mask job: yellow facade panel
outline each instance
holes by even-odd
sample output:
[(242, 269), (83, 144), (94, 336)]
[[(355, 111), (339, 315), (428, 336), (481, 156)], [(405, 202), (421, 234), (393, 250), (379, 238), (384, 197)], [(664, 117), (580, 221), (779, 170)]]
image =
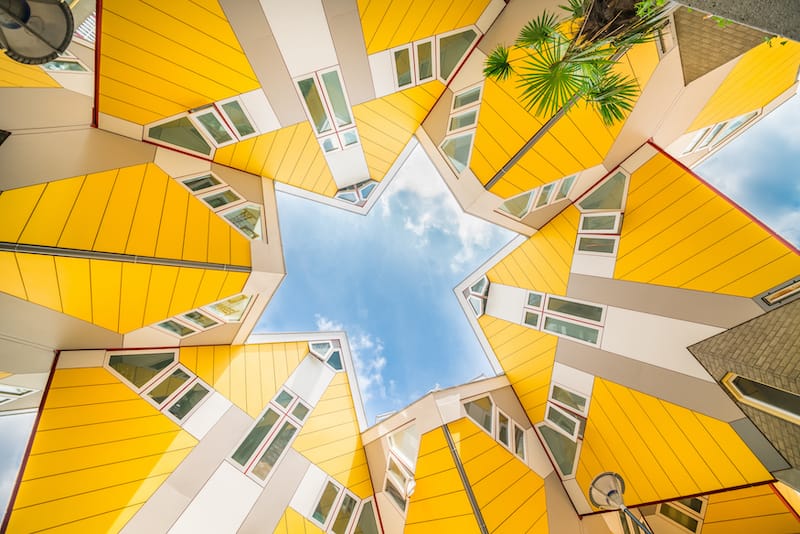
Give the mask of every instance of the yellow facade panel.
[[(548, 135), (552, 135), (555, 140), (564, 148), (564, 151), (584, 169), (600, 164), (604, 157), (583, 133), (572, 121), (569, 117), (564, 116), (549, 130)], [(569, 170), (565, 175), (570, 173)]]
[(248, 164), (250, 160), (253, 149), (257, 141), (257, 138), (251, 138), (235, 143), (234, 146), (234, 150), (230, 160), (230, 166), (239, 169), (247, 170)]
[(0, 195), (0, 241), (17, 242), (38, 203), (47, 184), (38, 184), (36, 185), (3, 191)]
[(114, 261), (96, 260), (90, 260), (90, 272), (92, 292), (92, 315), (94, 324), (113, 331), (119, 331), (119, 322), (120, 304), (122, 264)]
[(87, 175), (73, 208), (67, 220), (58, 243), (59, 247), (76, 249), (91, 250), (94, 244), (117, 174), (116, 169)]
[(207, 262), (208, 234), (209, 220), (213, 215), (201, 201), (195, 198), (190, 197), (187, 205), (186, 228), (183, 244), (183, 259), (185, 260)]
[(703, 532), (709, 532), (713, 534), (745, 534), (753, 532), (768, 532), (778, 534), (788, 534), (797, 532), (800, 522), (782, 500), (773, 491), (770, 484), (755, 487), (715, 494), (710, 496), (704, 518), (703, 527)]
[(127, 254), (147, 256), (154, 256), (162, 215), (164, 208), (165, 193), (169, 177), (157, 166), (148, 163), (146, 169), (135, 212), (126, 249)]
[(136, 202), (132, 199), (138, 199), (147, 165), (138, 165), (119, 169), (115, 183), (109, 199), (106, 208), (94, 245), (94, 250), (106, 252), (123, 253), (127, 245), (128, 237), (136, 208)]
[(49, 181), (20, 237), (19, 242), (24, 243), (51, 246), (55, 246), (58, 241), (84, 180), (83, 176), (51, 182)]
[(28, 65), (20, 63), (3, 54), (0, 58), (0, 87), (25, 87), (29, 88), (34, 87), (59, 87), (59, 84), (37, 65)]
[(284, 513), (272, 534), (312, 534), (320, 533), (324, 532), (317, 526), (290, 507), (287, 507)]
[(122, 278), (120, 296), (120, 308), (119, 329), (120, 333), (126, 333), (142, 327), (147, 300), (148, 289), (153, 265), (141, 264), (122, 263)]
[(17, 261), (15, 252), (0, 252), (0, 291), (22, 299), (28, 299), (24, 284)]
[(92, 297), (90, 264), (88, 259), (79, 258), (55, 257), (55, 262), (62, 304), (64, 313), (78, 318), (88, 322), (92, 322)]
[(170, 316), (169, 312), (171, 300), (180, 268), (171, 266), (153, 265), (151, 272), (149, 284), (147, 291), (147, 301), (144, 314), (143, 324), (151, 324), (157, 321), (162, 320)]
[(217, 270), (211, 270), (207, 269), (203, 271), (202, 278), (198, 285), (192, 307), (198, 307), (206, 305), (216, 301), (220, 299), (220, 292), (229, 273), (225, 271)]
[(166, 179), (166, 190), (164, 194), (164, 207), (162, 211), (155, 251), (155, 256), (163, 258), (181, 259), (183, 255), (183, 245), (185, 237), (187, 210), (190, 195), (182, 186), (172, 179)]
[(112, 407), (105, 404), (94, 404), (72, 407), (53, 409), (43, 412), (40, 421), (37, 431), (60, 429), (126, 420), (136, 417), (147, 417), (158, 413), (154, 407), (145, 402), (140, 404), (139, 399), (117, 402)]
[(53, 256), (17, 253), (15, 255), (28, 300), (35, 303), (62, 312), (62, 307), (57, 275)]

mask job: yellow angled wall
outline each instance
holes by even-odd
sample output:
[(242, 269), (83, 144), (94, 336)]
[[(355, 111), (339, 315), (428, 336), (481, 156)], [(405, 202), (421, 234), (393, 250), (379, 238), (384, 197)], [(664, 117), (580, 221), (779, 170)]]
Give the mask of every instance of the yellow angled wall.
[(124, 525), (196, 445), (196, 440), (104, 369), (100, 368), (60, 369), (55, 372), (47, 397), (11, 515), (8, 533), (25, 533), (68, 528), (76, 532), (117, 532)]
[(328, 197), (333, 197), (338, 190), (318, 142), (309, 123), (303, 122), (220, 148), (215, 152), (214, 161), (254, 174), (262, 176)]
[(367, 53), (370, 54), (445, 32), (476, 23), (490, 0), (442, 0), (434, 2), (427, 0), (357, 0)]
[(101, 54), (99, 66), (99, 111), (139, 124), (144, 124), (258, 88), (259, 83), (230, 26), (216, 0), (204, 8), (188, 0), (178, 0), (155, 4), (141, 0), (106, 0), (100, 15), (103, 33), (99, 43)]
[(372, 494), (372, 486), (347, 374), (342, 371), (336, 374), (315, 408), (311, 412), (294, 441), (292, 447), (363, 500)]
[(314, 534), (323, 532), (319, 527), (304, 517), (298, 512), (291, 508), (287, 507), (284, 514), (272, 534)]
[(250, 345), (181, 347), (179, 355), (180, 362), (210, 385), (218, 392), (254, 418), (258, 416), (299, 363), (308, 353), (308, 344), (304, 342), (293, 342)]
[(800, 62), (800, 43), (790, 40), (784, 45), (780, 45), (781, 38), (777, 38), (772, 41), (772, 46), (763, 43), (744, 54), (688, 129), (689, 132), (750, 112), (763, 107), (789, 88), (795, 83)]
[(546, 225), (487, 272), (490, 282), (550, 293), (565, 294), (570, 270), (580, 214), (575, 207), (569, 206)]
[(781, 283), (800, 272), (800, 255), (774, 236), (736, 206), (663, 154), (658, 154), (633, 173), (631, 178), (614, 277), (618, 279), (747, 297), (752, 297)]
[(579, 460), (576, 478), (581, 488), (588, 488), (592, 478), (602, 471), (620, 472), (626, 483), (625, 501), (628, 505), (667, 500), (770, 480), (772, 477), (729, 424), (600, 378), (595, 378), (587, 424)]
[(521, 532), (549, 534), (544, 481), (524, 463), (513, 455), (467, 418), (463, 418), (447, 425), (485, 523), (489, 532), (515, 534)]
[(383, 179), (391, 166), (408, 143), (444, 89), (444, 85), (437, 81), (433, 81), (355, 106), (353, 111), (365, 157), (372, 179), (379, 181)]
[(0, 87), (60, 87), (58, 83), (52, 78), (40, 67), (36, 65), (27, 65), (16, 62), (4, 54), (0, 55)]
[(465, 490), (444, 435), (442, 428), (435, 428), (421, 436), (420, 446), (415, 473), (416, 486), (414, 493), (410, 496), (407, 510), (405, 534), (438, 534), (453, 532), (461, 534), (476, 534), (480, 532)]
[(792, 534), (800, 531), (800, 523), (775, 492), (770, 484), (750, 488), (715, 494), (709, 496), (702, 529), (702, 534), (750, 534), (756, 532), (775, 534)]
[(489, 316), (484, 314), (478, 320), (481, 328), (489, 341), (491, 347), (528, 416), (529, 420), (536, 422), (543, 420), (557, 344), (557, 336), (545, 333)]

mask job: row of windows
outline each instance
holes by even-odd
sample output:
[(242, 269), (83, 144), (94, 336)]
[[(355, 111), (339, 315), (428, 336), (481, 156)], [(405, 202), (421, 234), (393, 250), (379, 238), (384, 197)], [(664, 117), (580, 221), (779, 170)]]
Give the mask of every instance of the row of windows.
[(569, 298), (530, 291), (527, 296), (522, 312), (521, 324), (529, 327), (596, 347), (600, 345), (607, 306), (590, 303)]
[(468, 167), (471, 155), (482, 91), (482, 84), (467, 89), (454, 95), (453, 103), (448, 124), (448, 133), (440, 145), (440, 149), (455, 172), (459, 174)]
[(739, 130), (750, 122), (758, 115), (759, 111), (752, 111), (729, 120), (723, 121), (698, 131), (687, 146), (683, 153), (684, 155), (704, 149), (712, 149), (719, 145), (732, 136)]
[(179, 424), (194, 412), (211, 393), (212, 389), (194, 374), (178, 362), (176, 351), (149, 352), (117, 351), (107, 353), (105, 367), (120, 378), (139, 395), (162, 412)]
[(157, 328), (179, 338), (183, 338), (217, 327), (224, 323), (236, 323), (241, 321), (253, 300), (252, 296), (244, 294), (239, 294), (200, 308), (176, 315), (170, 318), (155, 324)]
[(522, 219), (528, 215), (531, 211), (544, 207), (567, 197), (575, 180), (577, 175), (572, 175), (512, 197), (503, 202), (498, 208), (498, 212), (511, 216), (517, 219)]
[(626, 173), (619, 171), (598, 185), (577, 203), (581, 213), (575, 249), (577, 254), (582, 255), (616, 256), (618, 250), (625, 203), (629, 181)]
[(574, 478), (589, 407), (589, 397), (552, 381), (550, 388), (544, 421), (534, 426), (550, 459), (556, 467), (562, 479)]
[(442, 82), (446, 84), (466, 57), (468, 53), (479, 34), (475, 28), (466, 28), (453, 31), (398, 47), (390, 51), (393, 67), (394, 84), (397, 89), (403, 89), (427, 82), (437, 78)]
[(49, 72), (78, 72), (89, 73), (89, 68), (79, 59), (68, 51), (59, 54), (58, 59), (40, 65), (40, 67)]
[(406, 511), (408, 499), (413, 494), (415, 487), (414, 475), (420, 442), (420, 437), (415, 425), (411, 425), (394, 432), (388, 436), (389, 450), (386, 471), (386, 477), (383, 488), (386, 493), (402, 512)]
[(691, 497), (676, 500), (668, 503), (662, 503), (658, 505), (657, 513), (661, 517), (665, 518), (682, 530), (694, 534), (700, 532), (702, 527), (705, 511), (707, 504), (707, 499), (703, 497)]
[(309, 343), (309, 349), (311, 354), (321, 361), (326, 364), (336, 372), (344, 370), (341, 346), (339, 340), (332, 340), (330, 341), (318, 341)]
[(346, 149), (359, 144), (359, 138), (352, 111), (340, 74), (338, 67), (321, 70), (296, 79), (297, 89), (303, 103), (304, 109), (317, 137), (323, 152), (327, 153)]
[(363, 501), (353, 494), (332, 478), (327, 478), (310, 519), (324, 531), (333, 534), (378, 534), (379, 530), (371, 498)]
[(493, 438), (525, 463), (525, 452), (524, 431), (521, 426), (500, 410), (492, 400), (492, 396), (488, 395), (466, 402), (464, 406), (467, 416), (475, 422)]
[(207, 172), (199, 174), (176, 178), (191, 193), (247, 238), (252, 240), (257, 239), (268, 240), (263, 225), (261, 206), (256, 203), (248, 201), (213, 172)]
[(0, 384), (0, 405), (5, 405), (19, 399), (35, 393), (37, 390), (30, 388), (5, 384)]
[(378, 186), (378, 182), (371, 179), (359, 183), (339, 190), (335, 196), (339, 199), (355, 205), (361, 207), (365, 205), (369, 197)]
[(479, 317), (484, 314), (486, 307), (490, 283), (485, 274), (476, 282), (464, 290), (463, 294), (476, 316)]

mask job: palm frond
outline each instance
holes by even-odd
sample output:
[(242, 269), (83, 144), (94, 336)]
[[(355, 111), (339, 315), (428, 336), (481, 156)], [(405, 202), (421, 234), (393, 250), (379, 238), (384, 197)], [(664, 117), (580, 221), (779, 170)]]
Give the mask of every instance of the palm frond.
[(586, 4), (585, 0), (568, 0), (568, 3), (565, 5), (559, 5), (559, 8), (567, 12), (572, 19), (580, 19), (586, 15)]
[(488, 78), (500, 81), (506, 80), (514, 71), (509, 59), (509, 49), (502, 45), (498, 45), (487, 57), (484, 66), (483, 73)]
[(529, 56), (523, 63), (518, 72), (519, 78), (518, 87), (522, 89), (521, 99), (526, 109), (530, 110), (536, 107), (536, 113), (542, 116), (551, 116), (570, 101), (586, 85), (587, 81), (585, 74), (578, 64), (565, 60), (565, 56), (569, 48), (569, 41), (563, 38), (559, 38), (550, 46), (543, 47), (540, 54)]
[(611, 125), (624, 119), (627, 112), (632, 110), (639, 92), (639, 88), (636, 80), (617, 73), (613, 73), (607, 68), (603, 73), (593, 78), (583, 94), (588, 104), (592, 106), (599, 114), (606, 125)]
[(539, 49), (551, 41), (558, 32), (557, 27), (558, 21), (556, 15), (547, 11), (545, 11), (537, 17), (531, 20), (521, 29), (515, 44), (518, 48), (524, 48)]

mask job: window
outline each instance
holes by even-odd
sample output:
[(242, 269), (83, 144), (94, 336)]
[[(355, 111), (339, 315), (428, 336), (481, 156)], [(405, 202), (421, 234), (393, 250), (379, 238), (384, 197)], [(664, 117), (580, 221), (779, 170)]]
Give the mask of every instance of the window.
[(89, 72), (89, 69), (81, 61), (76, 58), (62, 57), (41, 65), (44, 70), (52, 72)]
[(453, 99), (452, 110), (454, 111), (467, 106), (478, 103), (481, 99), (482, 85), (474, 87), (455, 95)]
[(0, 384), (0, 405), (12, 402), (18, 399), (25, 397), (34, 393), (39, 390), (26, 387), (6, 384)]
[(182, 420), (194, 411), (211, 391), (207, 386), (197, 381), (174, 403), (169, 407), (168, 412), (178, 420)]
[(176, 355), (174, 351), (168, 352), (158, 352), (112, 353), (108, 359), (107, 366), (122, 378), (138, 392), (149, 382), (176, 361)]
[(456, 174), (460, 174), (468, 167), (476, 128), (482, 87), (478, 85), (454, 95), (453, 106), (449, 119), (448, 134), (439, 147)]
[(568, 337), (574, 340), (582, 341), (592, 345), (599, 345), (599, 330), (595, 328), (590, 327), (574, 322), (553, 317), (546, 317), (542, 330), (564, 337)]
[(342, 358), (341, 347), (338, 340), (332, 340), (334, 341), (311, 342), (309, 345), (311, 354), (313, 354), (316, 358), (325, 363), (335, 371), (343, 371), (343, 362)]
[(546, 404), (545, 421), (550, 423), (553, 429), (563, 433), (568, 437), (573, 440), (577, 439), (581, 428), (581, 421), (573, 416), (568, 412), (551, 403)]
[(692, 508), (686, 506), (683, 501), (696, 501), (701, 504), (701, 510), (703, 502), (699, 499), (683, 499), (667, 503), (662, 503), (658, 505), (658, 514), (666, 518), (688, 532), (695, 533), (699, 532), (702, 525), (702, 515)]
[(192, 334), (196, 333), (196, 331), (190, 327), (185, 325), (180, 322), (173, 319), (168, 319), (170, 320), (163, 321), (156, 324), (157, 327), (181, 338), (188, 336)]
[(490, 285), (488, 278), (484, 275), (476, 282), (468, 288), (464, 290), (463, 294), (476, 316), (479, 317), (484, 314)]
[(457, 131), (474, 126), (477, 122), (477, 107), (461, 113), (457, 114), (451, 116), (448, 129), (449, 132)]
[(341, 189), (337, 192), (336, 197), (349, 203), (354, 204), (360, 207), (365, 205), (369, 197), (378, 185), (378, 182), (370, 179), (348, 187)]
[(525, 462), (524, 429), (505, 413), (498, 408), (489, 395), (470, 400), (464, 403), (465, 412), (468, 417), (484, 430), (495, 440), (520, 459)]
[(613, 237), (585, 237), (579, 235), (578, 240), (577, 251), (589, 254), (608, 255), (616, 256), (616, 255), (619, 238)]
[(392, 452), (399, 456), (406, 465), (414, 467), (416, 464), (420, 443), (420, 437), (415, 425), (413, 424), (403, 429), (395, 432), (389, 435), (388, 439)]
[(179, 366), (163, 379), (157, 383), (144, 393), (159, 407), (186, 383), (190, 379), (190, 375), (182, 368)]
[(371, 499), (363, 502), (353, 533), (354, 534), (379, 534), (379, 531), (372, 502)]
[(587, 397), (558, 384), (552, 382), (549, 397), (551, 401), (560, 406), (576, 413), (584, 416), (588, 415), (588, 401)]
[(333, 479), (328, 478), (325, 482), (316, 501), (316, 505), (308, 518), (324, 531), (333, 534), (379, 534), (372, 502), (372, 498), (362, 501), (356, 496)]
[(445, 84), (449, 81), (452, 75), (465, 57), (478, 35), (476, 31), (472, 29), (458, 30), (437, 36), (437, 40), (439, 71), (439, 77)]
[(560, 200), (566, 198), (568, 194), (571, 189), (577, 175), (571, 175), (573, 176), (566, 177), (562, 179), (559, 185), (559, 188), (554, 200)]
[(301, 427), (310, 409), (297, 395), (284, 388), (270, 402), (265, 410), (229, 458), (247, 474), (258, 481), (262, 482), (266, 481), (273, 468), (282, 457)]
[(156, 327), (180, 338), (183, 338), (218, 326), (222, 323), (210, 314), (200, 310), (193, 310), (155, 324)]
[(541, 188), (536, 203), (535, 207), (537, 208), (542, 207), (550, 203), (550, 196), (555, 185), (555, 183), (549, 183)]
[(524, 461), (525, 459), (525, 454), (524, 431), (518, 425), (514, 424), (514, 453), (518, 456)]
[(399, 461), (395, 456), (390, 453), (386, 471), (387, 474), (385, 482), (384, 489), (394, 503), (399, 507), (401, 511), (405, 512), (408, 498), (412, 495), (415, 487), (415, 483), (412, 472)]
[(747, 124), (758, 115), (759, 111), (756, 110), (705, 128), (699, 131), (693, 137), (682, 154), (688, 154), (706, 148), (713, 148), (725, 141)]
[(623, 172), (618, 172), (596, 187), (578, 203), (582, 211), (602, 210), (606, 211), (611, 210), (622, 210), (627, 190), (628, 178)]
[(493, 418), (493, 404), (490, 397), (486, 396), (466, 403), (464, 405), (467, 416), (479, 425), (491, 435), (493, 428), (492, 424)]
[(551, 383), (544, 421), (534, 426), (545, 447), (545, 449), (559, 472), (562, 478), (573, 478), (578, 460), (578, 454), (586, 423), (589, 401), (588, 397), (555, 383)]
[(610, 213), (601, 213), (583, 214), (580, 219), (579, 230), (580, 233), (595, 234), (619, 234), (621, 228), (622, 216), (621, 212), (612, 212)]
[(762, 302), (769, 306), (773, 306), (786, 303), (800, 298), (800, 278), (791, 280), (787, 283), (782, 284), (777, 289), (771, 290), (761, 297)]
[(550, 295), (547, 299), (547, 304), (546, 309), (554, 313), (570, 315), (582, 319), (598, 323), (602, 322), (604, 318), (605, 307), (567, 299), (562, 297), (557, 297)]
[(721, 382), (738, 401), (800, 426), (800, 394), (780, 389), (734, 373), (728, 373), (723, 378)]
[(542, 314), (542, 305), (544, 301), (544, 294), (533, 292), (529, 292), (527, 296), (525, 305), (523, 309), (523, 315), (522, 324), (536, 329), (540, 329), (540, 321)]
[(261, 221), (261, 209), (259, 205), (247, 203), (249, 204), (240, 205), (221, 212), (220, 215), (239, 231), (251, 240), (261, 239), (263, 235), (263, 229)]
[(545, 446), (546, 451), (557, 468), (562, 478), (573, 478), (575, 473), (576, 466), (578, 458), (578, 451), (579, 447), (577, 442), (567, 437), (565, 434), (554, 429), (550, 425), (543, 423), (534, 426), (535, 427)]
[(186, 115), (178, 118), (172, 118), (157, 122), (147, 128), (145, 139), (160, 141), (162, 144), (171, 145), (193, 154), (209, 157), (213, 156), (214, 151), (211, 145)]
[(395, 79), (397, 87), (400, 88), (414, 84), (414, 78), (412, 70), (411, 57), (411, 52), (410, 47), (405, 47), (393, 52), (393, 56), (395, 68)]
[(532, 201), (535, 196), (536, 190), (531, 190), (510, 198), (500, 205), (499, 210), (513, 216), (518, 219), (525, 217), (530, 212)]
[(510, 437), (509, 418), (504, 414), (498, 410), (498, 441), (507, 447), (511, 446), (510, 445)]
[(340, 75), (338, 67), (315, 72), (303, 77), (296, 79), (297, 87), (309, 120), (315, 131), (324, 152), (329, 152), (341, 150), (359, 143), (351, 109)]
[(203, 313), (198, 310), (194, 310), (180, 316), (185, 320), (192, 323), (195, 326), (203, 330), (211, 328), (218, 325), (219, 323), (208, 315)]
[(595, 346), (599, 346), (600, 336), (605, 318), (606, 307), (557, 296), (534, 292), (528, 292), (527, 299), (523, 306), (520, 324), (526, 326), (575, 340)]
[(474, 138), (474, 131), (469, 131), (468, 133), (456, 135), (445, 139), (439, 146), (458, 175), (465, 170), (469, 164), (472, 149), (472, 145)]
[(239, 140), (247, 139), (256, 135), (259, 133), (244, 104), (237, 96), (226, 101), (222, 101), (217, 104), (221, 113), (225, 116), (228, 124), (232, 125)]
[(566, 197), (570, 190), (575, 178), (574, 175), (544, 185), (539, 188), (533, 189), (510, 198), (503, 202), (498, 209), (502, 212), (510, 215), (518, 219), (522, 219), (535, 209), (542, 208)]
[(215, 146), (219, 147), (234, 143), (238, 140), (234, 134), (222, 118), (220, 114), (212, 104), (201, 109), (189, 112), (189, 118), (192, 122)]
[(251, 295), (239, 294), (204, 307), (203, 310), (208, 312), (224, 321), (229, 323), (241, 321), (252, 299)]
[(433, 44), (433, 40), (419, 41), (414, 44), (416, 59), (416, 75), (418, 83), (426, 82), (433, 79), (435, 73)]

